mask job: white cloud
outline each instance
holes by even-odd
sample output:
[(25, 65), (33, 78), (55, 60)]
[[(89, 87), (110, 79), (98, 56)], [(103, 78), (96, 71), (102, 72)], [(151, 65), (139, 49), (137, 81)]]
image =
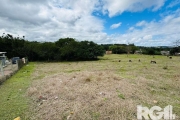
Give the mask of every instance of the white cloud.
[(180, 14), (179, 16), (180, 9), (176, 11), (173, 14), (166, 16), (159, 21), (155, 22), (156, 21), (146, 22), (145, 20), (146, 25), (141, 29), (136, 28), (136, 27), (139, 22), (133, 26), (131, 27), (131, 31), (127, 31), (129, 32), (123, 34), (119, 34), (113, 37), (115, 43), (123, 43), (127, 44), (128, 42), (133, 43), (137, 44), (135, 45), (150, 46), (160, 46), (169, 45), (171, 46), (174, 40), (176, 40), (180, 38), (180, 28), (178, 27), (177, 27), (180, 23)]
[(104, 13), (107, 13), (108, 12), (110, 17), (112, 17), (116, 15), (120, 14), (126, 11), (135, 12), (145, 10), (143, 9), (154, 8), (151, 10), (155, 11), (159, 9), (159, 8), (163, 6), (166, 0), (101, 0), (105, 2), (104, 3), (103, 9)]
[(173, 0), (167, 7), (167, 8), (171, 8), (180, 4), (180, 0)]
[[(106, 22), (99, 17), (93, 16), (92, 13), (102, 11), (107, 14), (111, 17), (122, 13), (126, 11), (134, 12), (139, 11), (146, 9), (157, 10), (161, 8), (166, 0), (150, 0), (152, 1), (144, 0), (96, 0), (44, 0), (31, 0), (27, 1), (23, 0), (1, 0), (0, 9), (0, 33), (9, 33), (15, 35), (26, 36), (26, 39), (30, 40), (45, 41), (55, 41), (63, 37), (71, 37), (75, 38), (79, 40), (91, 40), (98, 43), (128, 43), (126, 42), (134, 43), (138, 45), (159, 45), (170, 44), (171, 40), (175, 40), (180, 38), (180, 28), (178, 28), (180, 21), (180, 9), (170, 14), (162, 16), (162, 20), (158, 21), (154, 21), (148, 22), (144, 20), (139, 22), (132, 26), (129, 26), (129, 30), (127, 30), (127, 33), (119, 34), (115, 34), (109, 35), (104, 32), (104, 23)], [(111, 26), (111, 30), (117, 28), (121, 26), (121, 23), (116, 23)], [(141, 27), (141, 29), (138, 28)]]
[(120, 22), (115, 24), (114, 24), (110, 26), (111, 29), (115, 29), (121, 26), (122, 23)]
[(145, 26), (147, 24), (146, 21), (143, 20), (143, 21), (138, 22), (136, 25), (136, 26), (141, 27)]
[(134, 27), (130, 27), (129, 30), (129, 31), (133, 31), (134, 29)]
[(77, 1), (72, 0), (66, 1), (68, 0), (30, 0), (32, 1), (16, 0), (13, 1), (9, 0), (1, 0), (0, 9), (0, 16), (0, 31), (3, 33), (9, 33), (15, 35), (21, 35), (21, 36), (25, 35), (28, 40), (46, 41), (55, 41), (62, 37), (72, 37), (81, 40), (93, 40), (97, 42), (101, 40), (100, 36), (105, 39), (106, 33), (101, 32), (105, 29), (103, 25), (104, 21), (90, 14), (96, 9), (97, 2), (93, 0), (85, 0), (87, 1), (79, 0), (75, 0)]
[(151, 40), (152, 39), (152, 35), (146, 35), (142, 38), (145, 40)]

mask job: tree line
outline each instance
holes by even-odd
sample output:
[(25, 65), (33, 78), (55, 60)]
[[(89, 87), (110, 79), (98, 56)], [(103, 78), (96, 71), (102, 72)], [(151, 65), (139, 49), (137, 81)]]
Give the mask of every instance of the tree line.
[(103, 45), (102, 43), (102, 45), (106, 51), (112, 51), (113, 54), (133, 54), (137, 51), (139, 51), (143, 54), (150, 55), (161, 55), (161, 51), (169, 51), (171, 55), (175, 55), (176, 53), (180, 53), (180, 45), (177, 46), (177, 45), (173, 47), (161, 46), (163, 47), (148, 47), (140, 46), (136, 46), (133, 44), (109, 44)]
[(29, 41), (25, 40), (25, 39), (24, 35), (23, 38), (15, 37), (9, 34), (6, 35), (2, 34), (4, 35), (0, 37), (0, 51), (5, 52), (7, 52), (6, 55), (8, 58), (17, 57), (17, 56), (21, 58), (23, 57), (27, 57), (30, 61), (69, 61), (88, 60), (94, 60), (98, 59), (98, 56), (103, 56), (105, 52), (102, 46), (95, 43), (91, 41), (78, 41), (73, 38), (62, 38), (55, 42), (45, 42)]
[(176, 47), (171, 48), (167, 47), (144, 47), (136, 46), (133, 44), (103, 44), (99, 45), (91, 41), (78, 41), (73, 38), (61, 38), (58, 40), (54, 42), (43, 42), (31, 41), (25, 40), (25, 36), (21, 37), (23, 38), (17, 37), (13, 37), (12, 35), (3, 33), (3, 34), (0, 38), (0, 52), (7, 52), (6, 56), (9, 58), (16, 57), (26, 57), (31, 61), (69, 61), (90, 60), (94, 60), (98, 59), (98, 56), (103, 56), (105, 53), (105, 51), (112, 51), (113, 54), (134, 54), (136, 50), (137, 51), (142, 51), (142, 54), (153, 55), (158, 55), (162, 54), (160, 52), (164, 50), (169, 51), (173, 55), (176, 53), (180, 52), (180, 47), (178, 43), (180, 43), (180, 42), (176, 42)]

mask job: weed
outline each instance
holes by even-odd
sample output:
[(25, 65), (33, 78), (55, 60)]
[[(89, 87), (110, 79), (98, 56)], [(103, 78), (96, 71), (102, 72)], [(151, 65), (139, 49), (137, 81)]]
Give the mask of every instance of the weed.
[(101, 113), (96, 112), (92, 113), (92, 115), (94, 120), (99, 120), (100, 114)]
[(107, 101), (108, 99), (109, 98), (104, 98), (104, 101)]
[(125, 99), (124, 95), (119, 93), (118, 96), (119, 98), (124, 99)]
[(85, 80), (86, 82), (90, 82), (91, 80), (91, 78), (86, 78)]
[(118, 97), (122, 99), (125, 99), (124, 95), (119, 92), (121, 91), (117, 90), (115, 91), (118, 93)]
[(169, 68), (168, 67), (167, 65), (162, 68), (165, 69), (165, 70)]

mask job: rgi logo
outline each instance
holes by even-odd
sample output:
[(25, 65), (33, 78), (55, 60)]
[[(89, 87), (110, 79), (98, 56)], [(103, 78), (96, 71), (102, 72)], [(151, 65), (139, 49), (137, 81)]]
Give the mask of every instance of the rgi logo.
[(157, 106), (155, 106), (149, 109), (147, 107), (143, 107), (140, 105), (138, 105), (137, 108), (137, 118), (138, 120), (142, 120), (144, 116), (144, 119), (147, 120), (158, 120), (162, 119), (167, 120), (171, 120), (175, 119), (175, 114), (172, 113), (173, 109), (174, 108), (170, 105), (166, 106), (163, 110), (161, 107)]

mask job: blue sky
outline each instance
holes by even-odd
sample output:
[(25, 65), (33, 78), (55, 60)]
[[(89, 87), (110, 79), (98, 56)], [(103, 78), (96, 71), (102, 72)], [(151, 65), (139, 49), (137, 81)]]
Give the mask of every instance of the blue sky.
[[(101, 18), (106, 20), (105, 24), (106, 32), (109, 34), (119, 33), (124, 34), (126, 33), (130, 26), (132, 26), (141, 21), (151, 22), (152, 21), (157, 21), (157, 22), (164, 18), (161, 16), (170, 12), (174, 11), (178, 9), (180, 5), (180, 0), (176, 5), (172, 7), (168, 7), (168, 5), (172, 4), (172, 0), (168, 0), (164, 3), (165, 5), (160, 8), (160, 9), (156, 11), (152, 11), (152, 9), (145, 9), (142, 11), (134, 12), (126, 11), (119, 15), (113, 16), (115, 17), (110, 17), (107, 15), (101, 15)], [(115, 23), (121, 23), (119, 27), (116, 29), (111, 29), (111, 25)]]
[(31, 0), (27, 1), (21, 0), (1, 0), (0, 5), (0, 34), (7, 33), (11, 34), (15, 36), (25, 36), (27, 40), (34, 41), (56, 41), (60, 38), (71, 37), (81, 41), (82, 40), (88, 40), (93, 41), (99, 44), (122, 44), (133, 43), (139, 46), (172, 46), (174, 41), (180, 38), (180, 27), (178, 27), (180, 24), (180, 0)]

